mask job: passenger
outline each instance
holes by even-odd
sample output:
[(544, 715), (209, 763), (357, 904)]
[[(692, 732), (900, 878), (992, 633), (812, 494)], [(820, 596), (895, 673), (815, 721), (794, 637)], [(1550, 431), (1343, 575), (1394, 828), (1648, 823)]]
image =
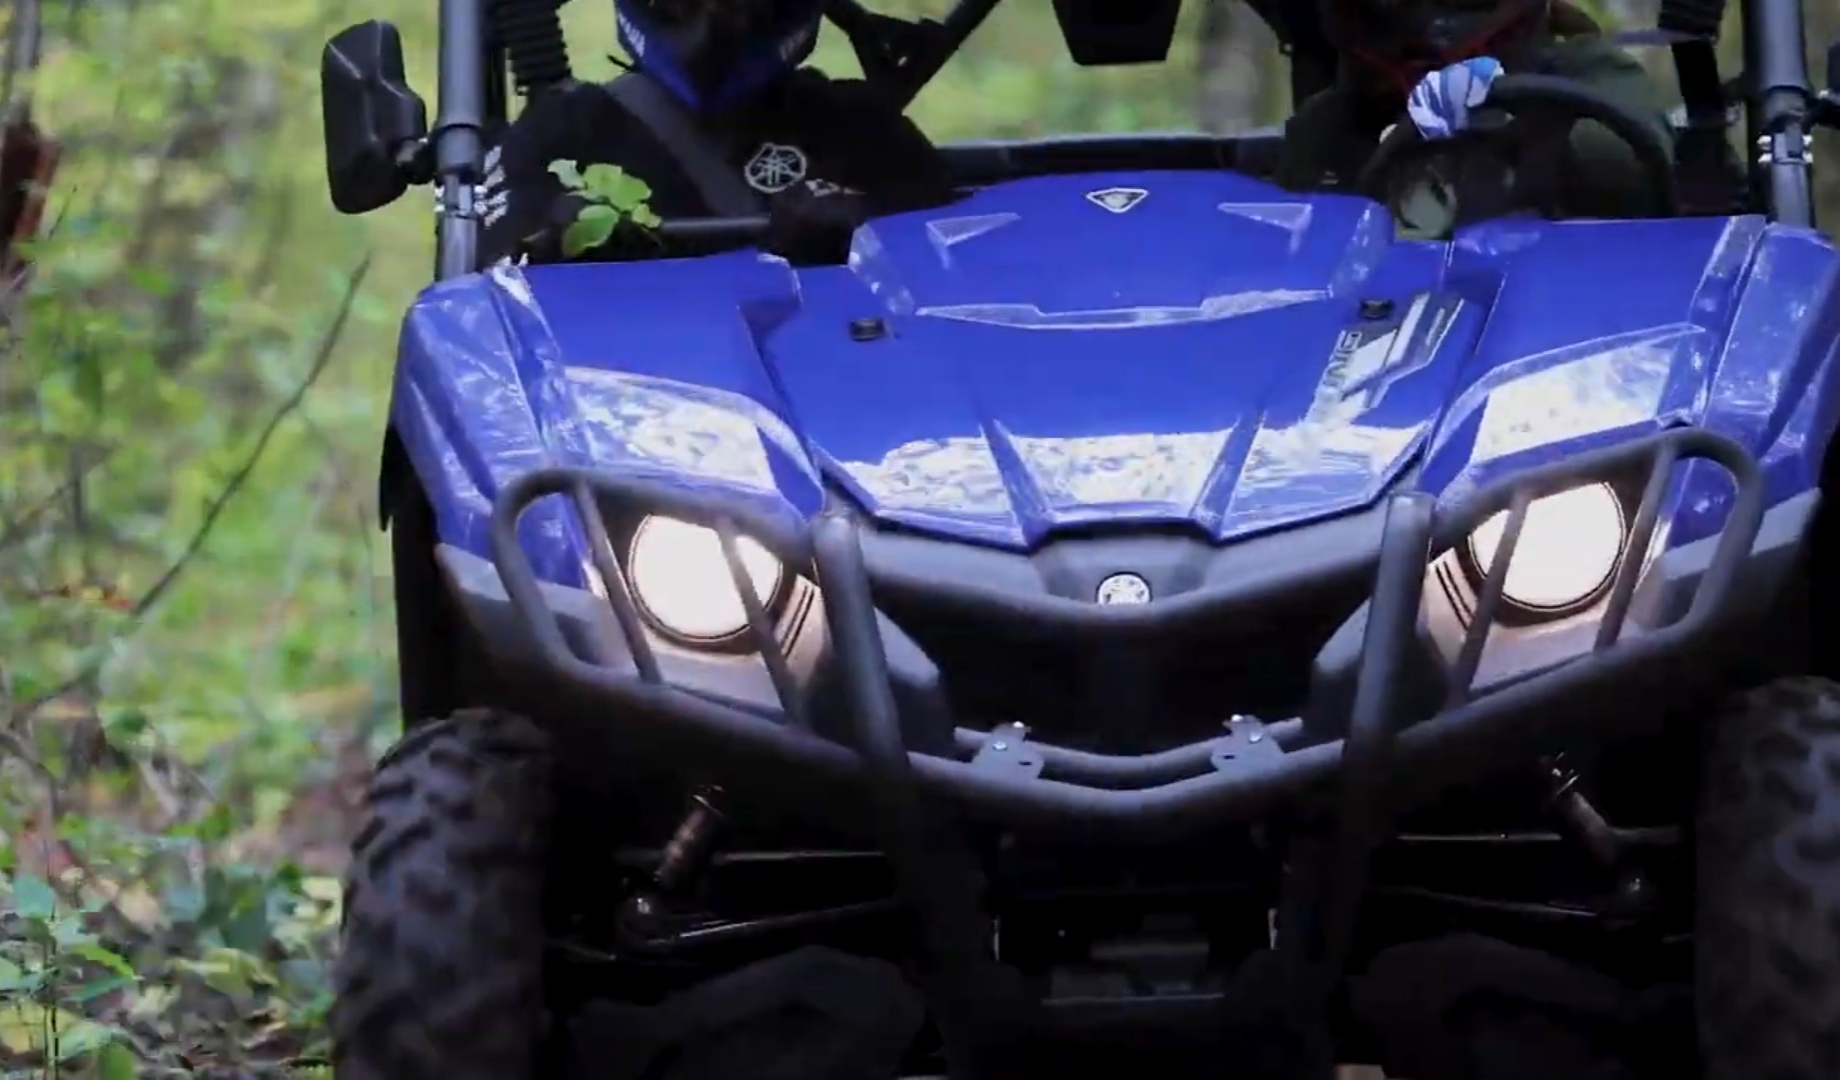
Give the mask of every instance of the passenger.
[[(709, 164), (733, 170), (725, 179), (772, 217), (765, 247), (797, 263), (842, 262), (853, 230), (868, 217), (944, 204), (954, 196), (943, 158), (915, 125), (865, 81), (833, 79), (803, 64), (815, 45), (826, 5), (822, 0), (616, 0), (619, 36), (636, 72), (664, 91), (675, 116), (697, 131)], [(738, 209), (711, 206), (692, 168), (607, 85), (577, 83), (537, 93), (487, 158), (483, 247), (487, 259), (527, 256), (533, 262), (560, 261), (560, 237), (583, 205), (550, 169), (557, 161), (615, 165), (650, 186), (649, 208), (663, 219), (733, 215)], [(637, 228), (622, 228), (606, 243), (577, 257), (593, 260), (652, 257), (662, 253), (660, 241)]]
[[(1304, 102), (1287, 124), (1279, 181), (1295, 191), (1352, 184), (1388, 127), (1404, 118), (1411, 96), (1414, 116), (1430, 122), (1418, 125), (1430, 138), (1464, 126), (1468, 104), (1481, 99), (1492, 79), (1504, 72), (1549, 74), (1582, 82), (1650, 123), (1671, 148), (1673, 136), (1661, 94), (1640, 64), (1606, 38), (1592, 19), (1562, 0), (1323, 0), (1325, 31), (1338, 54), (1338, 83)], [(1595, 121), (1581, 121), (1571, 132), (1575, 168), (1569, 171), (1568, 210), (1594, 217), (1638, 216), (1652, 208), (1652, 184), (1628, 144)]]

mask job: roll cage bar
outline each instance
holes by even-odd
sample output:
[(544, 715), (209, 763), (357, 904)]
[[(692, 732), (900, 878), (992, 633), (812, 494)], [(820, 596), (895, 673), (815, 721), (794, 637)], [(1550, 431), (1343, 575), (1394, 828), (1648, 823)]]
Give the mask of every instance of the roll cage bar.
[[(1827, 92), (1817, 94), (1808, 77), (1803, 4), (1797, 0), (1740, 0), (1744, 73), (1730, 82), (1720, 82), (1713, 50), (1728, 0), (1663, 0), (1659, 32), (1627, 35), (1631, 44), (1665, 44), (1672, 48), (1692, 123), (1724, 139), (1725, 111), (1734, 85), (1742, 98), (1750, 201), (1784, 224), (1814, 225), (1810, 146), (1815, 126), (1840, 126), (1840, 42), (1828, 53)], [(524, 92), (570, 78), (557, 10), (568, 0), (440, 0), (438, 114), (430, 131), (401, 152), (402, 170), (409, 182), (434, 183), (438, 192), (437, 277), (455, 277), (475, 270), (480, 214), (475, 202), (488, 133), (507, 120), (512, 89)], [(849, 38), (869, 80), (902, 104), (912, 101), (1003, 0), (960, 0), (942, 19), (907, 20), (874, 12), (857, 0), (833, 0), (826, 16)], [(1334, 53), (1312, 14), (1316, 5), (1295, 0), (1244, 0), (1272, 29), (1290, 63), (1293, 97), (1299, 101), (1334, 80)], [(1719, 88), (1717, 105), (1707, 108), (1708, 80)]]

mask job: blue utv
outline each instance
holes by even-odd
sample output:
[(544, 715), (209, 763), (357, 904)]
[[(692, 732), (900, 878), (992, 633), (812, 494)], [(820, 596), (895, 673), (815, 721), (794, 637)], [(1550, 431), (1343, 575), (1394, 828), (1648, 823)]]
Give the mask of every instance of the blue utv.
[[(1813, 224), (1810, 133), (1839, 119), (1836, 49), (1825, 94), (1810, 86), (1798, 0), (1662, 0), (1660, 29), (1685, 101), (1674, 152), (1617, 105), (1565, 79), (1510, 75), (1494, 85), (1481, 135), (1427, 147), (1395, 138), (1349, 191), (1290, 192), (1271, 181), (1281, 134), (1084, 137), (946, 147), (964, 194), (953, 206), (870, 221), (843, 265), (798, 269), (756, 248), (760, 217), (662, 222), (658, 234), (704, 245), (698, 257), (528, 267), (478, 264), (483, 149), (516, 97), (571, 78), (554, 0), (441, 0), (440, 103), (433, 124), (405, 80), (396, 28), (371, 21), (338, 34), (323, 57), (329, 176), (338, 209), (364, 213), (424, 184), (436, 191), (437, 276), (403, 321), (381, 485), (393, 539), (405, 734), (378, 766), (349, 874), (333, 1026), (341, 1078), (518, 1080), (567, 1074), (585, 1028), (616, 1034), (584, 1076), (1173, 1075), (1188, 1067), (1310, 1078), (1362, 1055), (1345, 1008), (1349, 980), (1395, 943), (1460, 930), (1584, 960), (1611, 978), (1692, 985), (1704, 1074), (1712, 1080), (1832, 1080), (1840, 1063), (1840, 569), (1826, 493), (1840, 400), (1840, 255)], [(1570, 220), (1512, 205), (1432, 241), (1397, 233), (1390, 175), (1445, 153), (1505, 154), (1527, 130), (1592, 121), (1629, 141), (1653, 179), (1656, 212), (1640, 220)], [(884, 92), (911, 101), (997, 4), (964, 0), (940, 20), (902, 20), (841, 0), (828, 9)], [(1157, 63), (1169, 50), (1180, 0), (1055, 0), (1066, 47), (1083, 64)], [(1263, 3), (1302, 99), (1335, 78), (1313, 4)], [(674, 1073), (741, 1027), (759, 1035), (745, 1063)], [(1719, 71), (1720, 24), (1742, 29), (1744, 70)]]

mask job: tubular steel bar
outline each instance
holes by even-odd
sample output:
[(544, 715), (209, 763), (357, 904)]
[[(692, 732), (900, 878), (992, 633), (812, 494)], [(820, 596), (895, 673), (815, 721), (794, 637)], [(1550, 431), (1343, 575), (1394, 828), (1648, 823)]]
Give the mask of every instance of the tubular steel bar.
[[(1167, 832), (1256, 817), (1331, 782), (1346, 753), (1342, 740), (1304, 745), (1295, 722), (1272, 725), (1259, 754), (1219, 754), (1225, 736), (1146, 756), (1098, 754), (1030, 742), (1043, 770), (991, 769), (969, 761), (989, 737), (961, 731), (949, 756), (913, 752), (903, 741), (881, 644), (871, 579), (862, 561), (857, 521), (831, 513), (812, 524), (667, 483), (571, 468), (551, 468), (516, 479), (499, 497), (491, 530), (491, 551), (508, 595), (545, 671), (620, 715), (622, 732), (677, 731), (707, 749), (712, 767), (775, 766), (861, 785), (908, 777), (929, 795), (1012, 827)], [(794, 568), (811, 569), (819, 579), (855, 746), (828, 740), (787, 723), (580, 658), (569, 648), (518, 537), (517, 524), (526, 506), (547, 495), (575, 493), (579, 485), (623, 514), (657, 513), (750, 536)], [(1756, 539), (1765, 507), (1761, 471), (1752, 456), (1728, 438), (1698, 429), (1680, 429), (1529, 470), (1486, 488), (1432, 515), (1430, 555), (1441, 554), (1498, 512), (1578, 484), (1617, 479), (1644, 467), (1660, 472), (1694, 459), (1713, 461), (1733, 476), (1736, 494), (1700, 585), (1682, 619), (1501, 687), (1400, 727), (1392, 743), (1402, 785), (1437, 784), (1444, 773), (1467, 774), (1484, 758), (1512, 765), (1530, 740), (1559, 739), (1600, 722), (1607, 702), (1638, 700), (1646, 711), (1687, 704), (1700, 688), (1689, 673), (1716, 665), (1683, 662), (1688, 655), (1716, 659), (1740, 566)], [(1392, 624), (1380, 601), (1421, 580), (1424, 565), (1385, 564), (1376, 583), (1372, 648), (1405, 648), (1411, 631)], [(1363, 710), (1379, 709), (1399, 693), (1393, 663), (1363, 664), (1357, 696)], [(1651, 535), (1666, 481), (1651, 476), (1634, 531)], [(1390, 515), (1384, 551), (1399, 551), (1407, 519)], [(1155, 617), (1155, 604), (1132, 611), (1134, 622)]]
[[(1389, 504), (1375, 591), (1370, 606), (1351, 711), (1340, 763), (1340, 816), (1327, 888), (1320, 900), (1324, 909), (1316, 921), (1322, 932), (1320, 963), (1339, 976), (1346, 963), (1361, 899), (1365, 895), (1372, 854), (1389, 830), (1387, 789), (1391, 780), (1396, 725), (1400, 722), (1397, 688), (1403, 680), (1407, 654), (1416, 641), (1436, 502), (1428, 495), (1413, 493), (1394, 496)], [(1512, 519), (1500, 547), (1509, 549), (1517, 521)], [(1524, 503), (1516, 498), (1516, 512), (1524, 519)]]
[(1500, 541), (1485, 572), (1477, 602), (1459, 652), (1458, 660), (1450, 677), (1447, 698), (1447, 706), (1461, 705), (1470, 699), (1474, 683), (1490, 633), (1501, 610), (1505, 595), (1505, 585), (1513, 554), (1518, 548), (1532, 500), (1524, 489), (1514, 493)]
[(1752, 177), (1762, 173), (1761, 192), (1767, 195), (1771, 218), (1791, 226), (1810, 227), (1815, 225), (1810, 124), (1817, 100), (1808, 77), (1803, 5), (1793, 1), (1741, 3), (1747, 73), (1752, 83), (1756, 127), (1752, 134), (1756, 144)]
[(641, 679), (651, 685), (662, 685), (664, 681), (659, 663), (638, 611), (629, 579), (614, 550), (593, 491), (584, 483), (577, 483), (573, 489), (574, 505), (582, 524), (594, 567), (600, 577), (616, 621), (630, 650), (633, 661)]
[(439, 0), (438, 115), (430, 136), (440, 211), (436, 244), (436, 277), (444, 281), (476, 270), (480, 218), (475, 197), (475, 185), (480, 182), (484, 155), (483, 127), (487, 104), (485, 0)]
[(1667, 442), (1658, 451), (1646, 483), (1636, 516), (1625, 544), (1624, 557), (1617, 569), (1594, 644), (1598, 651), (1610, 647), (1619, 639), (1628, 615), (1645, 557), (1651, 547), (1659, 520), (1662, 502), (1666, 495), (1678, 457), (1678, 446)]
[[(1219, 748), (1236, 740), (1224, 738), (1199, 742), (1145, 755), (1108, 755), (1032, 742), (1027, 745), (1043, 759), (1045, 774), (1051, 777), (1073, 777), (1096, 788), (1121, 789), (1152, 787), (1201, 774), (1213, 767), (1213, 757)], [(1280, 749), (1293, 745), (1304, 732), (1302, 721), (1293, 719), (1259, 726), (1260, 734)], [(958, 727), (954, 734), (955, 745), (962, 758), (971, 759), (999, 734)]]
[(981, 879), (969, 848), (961, 842), (944, 842), (937, 832), (943, 823), (927, 814), (904, 739), (857, 530), (852, 520), (827, 513), (812, 528), (814, 562), (839, 663), (852, 677), (845, 679), (857, 750), (871, 777), (870, 790), (903, 902), (916, 913), (925, 944), (920, 981), (931, 1011), (937, 1018), (945, 1055), (955, 1074), (969, 1076), (1003, 1017), (981, 1013), (970, 1004), (983, 1000), (978, 991), (994, 961), (982, 951), (989, 933), (978, 890)]
[(737, 534), (732, 522), (724, 518), (716, 531), (726, 565), (744, 610), (748, 629), (771, 679), (777, 696), (790, 724), (800, 730), (810, 730), (810, 724), (803, 705), (802, 696), (790, 667), (786, 653), (767, 614), (739, 552)]

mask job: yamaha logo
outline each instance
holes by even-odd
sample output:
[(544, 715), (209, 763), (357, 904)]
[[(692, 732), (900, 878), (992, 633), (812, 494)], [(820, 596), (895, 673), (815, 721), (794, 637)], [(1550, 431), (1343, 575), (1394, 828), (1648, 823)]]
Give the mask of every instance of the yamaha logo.
[(1090, 192), (1086, 196), (1087, 200), (1114, 214), (1123, 214), (1133, 209), (1147, 197), (1148, 193), (1146, 189), (1117, 187)]
[(1151, 601), (1151, 590), (1148, 582), (1137, 574), (1125, 572), (1110, 575), (1101, 582), (1097, 590), (1096, 601), (1101, 605), (1141, 605)]

